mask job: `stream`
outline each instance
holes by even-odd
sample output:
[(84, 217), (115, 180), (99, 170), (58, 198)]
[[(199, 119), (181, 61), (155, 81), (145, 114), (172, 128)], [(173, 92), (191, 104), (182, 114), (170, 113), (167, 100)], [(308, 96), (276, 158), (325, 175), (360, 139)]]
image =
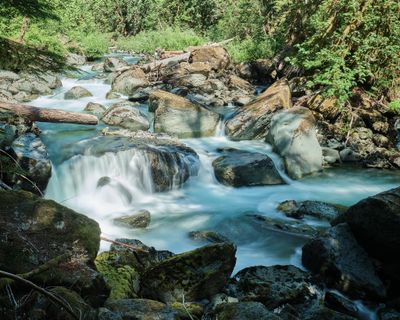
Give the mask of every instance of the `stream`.
[[(234, 273), (248, 266), (259, 265), (292, 264), (301, 267), (301, 249), (305, 239), (259, 228), (246, 217), (246, 213), (253, 212), (277, 219), (289, 219), (275, 209), (278, 203), (287, 200), (317, 200), (345, 205), (351, 205), (363, 198), (398, 186), (400, 174), (394, 171), (346, 167), (326, 169), (322, 172), (297, 181), (292, 180), (284, 174), (279, 157), (273, 153), (269, 145), (260, 141), (230, 141), (223, 133), (224, 129), (222, 120), (214, 137), (180, 140), (195, 150), (200, 159), (200, 168), (198, 176), (192, 177), (181, 188), (162, 193), (153, 193), (151, 176), (146, 158), (133, 151), (125, 151), (115, 154), (107, 153), (99, 157), (89, 155), (77, 156), (65, 161), (60, 161), (68, 145), (96, 136), (106, 126), (100, 123), (97, 127), (77, 125), (40, 123), (41, 135), (53, 164), (53, 174), (44, 197), (54, 200), (94, 219), (100, 224), (103, 236), (113, 239), (120, 238), (138, 239), (148, 245), (178, 253), (202, 246), (206, 243), (189, 239), (188, 232), (200, 230), (213, 230), (233, 240), (238, 247), (236, 267)], [(286, 185), (243, 188), (231, 188), (218, 183), (213, 172), (212, 161), (220, 155), (216, 150), (221, 147), (229, 147), (268, 154), (273, 160), (286, 181)], [(81, 113), (88, 102), (97, 102), (107, 107), (124, 99), (108, 100), (104, 97), (111, 87), (101, 79), (87, 77), (87, 80), (62, 78), (63, 86), (52, 96), (38, 98), (29, 104), (41, 107), (62, 109)], [(114, 225), (113, 218), (135, 213), (143, 208), (151, 212), (151, 223), (148, 229), (130, 229)], [(94, 96), (77, 100), (63, 100), (64, 93), (77, 84), (90, 91)], [(112, 185), (98, 190), (98, 179), (105, 176), (112, 177), (122, 185), (124, 192)], [(327, 222), (309, 218), (305, 222), (311, 225), (328, 226)], [(232, 113), (233, 107), (227, 106), (222, 112), (226, 115)], [(109, 244), (102, 241), (101, 250), (108, 250)], [(140, 105), (141, 109), (147, 113), (147, 105)], [(89, 64), (81, 69), (86, 71), (91, 70)]]

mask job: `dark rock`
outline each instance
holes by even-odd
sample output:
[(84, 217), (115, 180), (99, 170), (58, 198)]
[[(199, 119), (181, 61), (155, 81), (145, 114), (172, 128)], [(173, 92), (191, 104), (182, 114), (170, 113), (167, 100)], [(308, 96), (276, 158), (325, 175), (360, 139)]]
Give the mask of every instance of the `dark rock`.
[(327, 291), (325, 295), (324, 300), (324, 304), (329, 308), (338, 312), (346, 314), (355, 317), (357, 317), (358, 313), (358, 309), (357, 307), (352, 300), (349, 299), (340, 294), (331, 291)]
[(231, 243), (223, 243), (210, 245), (192, 251), (177, 255), (147, 269), (142, 277), (141, 288), (141, 296), (156, 299), (168, 303), (182, 301), (183, 294), (186, 301), (196, 301), (205, 298), (209, 298), (220, 291), (226, 284), (235, 265), (236, 260), (235, 256), (236, 248)]
[(228, 294), (237, 298), (241, 301), (255, 301), (263, 303), (270, 310), (280, 307), (288, 303), (293, 304), (298, 304), (316, 296), (316, 289), (309, 274), (292, 265), (282, 266), (278, 265), (269, 267), (259, 266), (255, 267), (245, 268), (235, 275), (228, 286)]
[(228, 303), (222, 304), (217, 307), (215, 311), (215, 319), (222, 320), (280, 320), (281, 318), (270, 311), (261, 303), (257, 302), (241, 302), (237, 303)]
[(285, 184), (284, 180), (282, 179), (271, 158), (265, 154), (238, 150), (233, 150), (224, 152), (224, 155), (213, 161), (214, 172), (218, 181), (226, 185), (235, 187), (254, 186)]
[(193, 231), (189, 233), (189, 237), (194, 240), (201, 241), (205, 241), (213, 243), (232, 242), (231, 240), (215, 231)]
[(376, 274), (374, 267), (366, 252), (359, 246), (347, 224), (340, 224), (326, 231), (326, 234), (307, 243), (303, 248), (302, 260), (303, 264), (313, 272), (322, 276), (325, 280), (329, 287), (333, 287), (353, 297), (362, 297), (383, 298), (386, 294), (385, 288), (382, 282)]
[(64, 99), (70, 100), (79, 99), (85, 97), (89, 97), (94, 96), (88, 90), (84, 88), (79, 86), (76, 86), (72, 88), (64, 94)]
[(0, 198), (0, 251), (0, 269), (14, 273), (22, 273), (30, 271), (50, 260), (65, 253), (65, 251), (75, 248), (81, 248), (86, 252), (89, 262), (93, 261), (99, 248), (100, 238), (100, 229), (97, 223), (83, 215), (79, 214), (52, 201), (42, 199), (30, 193), (26, 192), (0, 191)]
[(115, 218), (114, 221), (115, 223), (124, 225), (133, 228), (146, 228), (150, 225), (151, 219), (151, 215), (149, 211), (145, 210), (142, 210), (132, 215)]

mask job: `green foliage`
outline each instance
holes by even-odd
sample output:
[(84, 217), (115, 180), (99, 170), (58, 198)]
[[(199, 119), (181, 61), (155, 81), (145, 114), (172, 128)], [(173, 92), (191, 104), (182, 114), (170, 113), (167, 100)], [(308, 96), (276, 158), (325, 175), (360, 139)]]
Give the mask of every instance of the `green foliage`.
[(265, 40), (257, 41), (250, 37), (243, 40), (236, 40), (226, 45), (227, 50), (231, 56), (234, 62), (239, 63), (241, 62), (252, 61), (263, 58), (267, 56), (272, 56), (272, 51), (271, 46), (269, 41)]
[(393, 110), (397, 110), (400, 111), (400, 100), (396, 100), (389, 103), (389, 109)]
[(140, 52), (153, 53), (158, 48), (162, 48), (168, 50), (181, 50), (191, 46), (201, 45), (206, 43), (206, 39), (201, 37), (191, 30), (183, 30), (176, 28), (167, 28), (163, 30), (145, 31), (133, 37), (117, 39), (117, 45), (120, 49), (132, 52)]
[(94, 59), (99, 58), (104, 55), (107, 51), (110, 45), (111, 41), (111, 34), (95, 32), (87, 34), (83, 33), (77, 33), (71, 35), (71, 39), (77, 42), (79, 47), (75, 47), (70, 48), (70, 51), (75, 51), (80, 54), (86, 55), (89, 59)]

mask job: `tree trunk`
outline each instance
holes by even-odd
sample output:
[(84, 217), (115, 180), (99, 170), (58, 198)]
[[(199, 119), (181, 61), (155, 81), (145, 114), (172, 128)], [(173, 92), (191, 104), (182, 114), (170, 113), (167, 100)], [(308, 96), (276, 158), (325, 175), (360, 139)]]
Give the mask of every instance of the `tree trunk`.
[(70, 112), (65, 111), (57, 109), (39, 108), (36, 107), (17, 104), (5, 103), (0, 103), (0, 113), (6, 113), (19, 116), (27, 119), (31, 121), (45, 122), (60, 123), (68, 123), (90, 125), (96, 125), (98, 121), (97, 117), (93, 115), (80, 113)]
[(29, 26), (29, 17), (25, 16), (24, 16), (20, 31), (20, 34), (18, 40), (19, 43), (23, 44), (25, 43), (24, 38)]

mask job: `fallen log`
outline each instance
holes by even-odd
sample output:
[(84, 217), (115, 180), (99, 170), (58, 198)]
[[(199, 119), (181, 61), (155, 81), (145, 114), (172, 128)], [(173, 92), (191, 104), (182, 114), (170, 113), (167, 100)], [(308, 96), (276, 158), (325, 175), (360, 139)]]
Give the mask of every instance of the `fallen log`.
[(31, 121), (45, 122), (60, 123), (67, 123), (89, 125), (98, 125), (98, 120), (96, 116), (88, 114), (72, 112), (68, 112), (63, 110), (56, 109), (42, 108), (24, 105), (8, 103), (4, 103), (0, 102), (0, 113), (7, 113), (12, 115), (16, 115), (20, 117), (25, 118)]

